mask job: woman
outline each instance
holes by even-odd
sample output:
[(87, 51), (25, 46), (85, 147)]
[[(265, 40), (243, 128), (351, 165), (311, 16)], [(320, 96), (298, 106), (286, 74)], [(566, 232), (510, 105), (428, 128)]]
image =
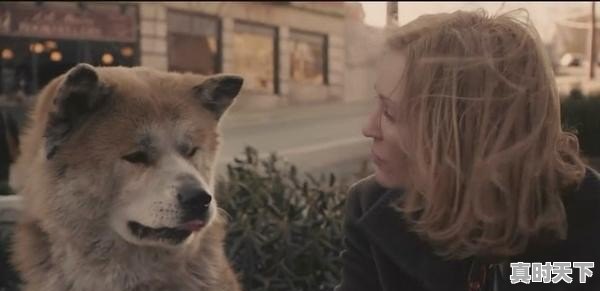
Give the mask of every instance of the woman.
[[(576, 137), (561, 130), (559, 99), (550, 63), (537, 33), (533, 27), (510, 14), (490, 17), (483, 11), (459, 12), (423, 16), (393, 32), (389, 37), (376, 83), (378, 106), (363, 131), (364, 135), (373, 140), (372, 155), (375, 165), (375, 174), (355, 185), (350, 191), (345, 222), (345, 249), (343, 253), (343, 279), (336, 291), (418, 290), (600, 290), (600, 273), (590, 276), (585, 270), (586, 283), (580, 283), (580, 271), (571, 262), (595, 262), (596, 268), (600, 259), (600, 174), (585, 166), (579, 155)], [(568, 267), (558, 264), (516, 271), (509, 264), (520, 263), (570, 262)], [(565, 269), (573, 283), (568, 284), (561, 269)], [(553, 279), (557, 282), (537, 283)]]

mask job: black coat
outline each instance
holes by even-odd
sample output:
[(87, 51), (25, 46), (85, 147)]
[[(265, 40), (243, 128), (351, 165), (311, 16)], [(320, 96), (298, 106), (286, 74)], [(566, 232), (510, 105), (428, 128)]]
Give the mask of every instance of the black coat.
[[(405, 221), (400, 213), (389, 206), (390, 202), (402, 195), (401, 191), (388, 190), (377, 184), (372, 176), (354, 185), (350, 191), (346, 207), (345, 230), (345, 249), (342, 253), (343, 265), (342, 282), (334, 291), (468, 291), (468, 275), (473, 259), (445, 260), (434, 253), (429, 245), (422, 240), (413, 232), (409, 231)], [(574, 280), (570, 285), (562, 281), (556, 284), (530, 283), (511, 284), (508, 278), (512, 271), (508, 268), (506, 277), (501, 277), (499, 291), (520, 290), (569, 291), (573, 290), (600, 291), (600, 174), (588, 168), (586, 176), (578, 189), (563, 198), (567, 214), (568, 228), (567, 239), (543, 248), (530, 246), (522, 255), (511, 258), (508, 262), (594, 262), (593, 274), (584, 285), (579, 283), (579, 272), (574, 267), (571, 276)]]

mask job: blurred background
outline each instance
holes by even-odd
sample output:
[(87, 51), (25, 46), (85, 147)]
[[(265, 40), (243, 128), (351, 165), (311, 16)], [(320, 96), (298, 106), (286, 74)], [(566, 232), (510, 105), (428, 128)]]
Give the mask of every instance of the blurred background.
[(246, 80), (244, 89), (223, 125), (224, 146), (220, 162), (221, 167), (242, 151), (245, 144), (255, 147), (262, 153), (277, 152), (307, 171), (331, 170), (345, 174), (362, 170), (368, 154), (368, 141), (360, 136), (360, 128), (372, 103), (374, 72), (383, 40), (383, 30), (386, 25), (402, 25), (423, 14), (481, 8), (493, 13), (525, 8), (539, 31), (552, 59), (562, 95), (567, 96), (573, 88), (579, 88), (585, 95), (595, 90), (596, 83), (589, 71), (597, 66), (597, 49), (592, 47), (592, 2), (255, 2), (251, 3), (213, 2), (196, 3), (192, 2), (161, 3), (123, 2), (113, 3), (36, 1), (32, 2), (0, 2), (0, 104), (2, 111), (3, 142), (0, 151), (0, 180), (5, 180), (8, 174), (7, 165), (16, 154), (16, 134), (23, 123), (26, 109), (34, 101), (36, 93), (53, 78), (65, 72), (77, 63), (84, 62), (97, 66), (146, 66), (163, 70), (209, 74), (224, 72), (242, 74)]

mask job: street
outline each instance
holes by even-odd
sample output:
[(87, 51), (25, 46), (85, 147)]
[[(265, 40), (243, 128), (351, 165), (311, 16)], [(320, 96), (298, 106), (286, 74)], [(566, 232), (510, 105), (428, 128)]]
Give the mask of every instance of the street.
[(316, 105), (281, 109), (274, 111), (258, 113), (241, 113), (235, 112), (225, 117), (221, 128), (222, 134), (222, 147), (218, 162), (220, 171), (224, 170), (227, 163), (232, 161), (234, 157), (242, 155), (246, 145), (251, 146), (258, 150), (262, 156), (268, 156), (272, 151), (297, 166), (302, 172), (334, 172), (343, 175), (356, 173), (368, 158), (370, 141), (360, 133), (373, 100), (357, 102)]

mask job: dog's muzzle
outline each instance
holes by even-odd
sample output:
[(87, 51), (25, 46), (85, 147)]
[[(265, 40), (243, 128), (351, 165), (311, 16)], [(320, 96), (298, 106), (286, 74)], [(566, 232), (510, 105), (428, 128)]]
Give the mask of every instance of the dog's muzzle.
[(180, 212), (177, 225), (174, 227), (150, 227), (134, 221), (128, 221), (129, 230), (136, 236), (141, 239), (158, 240), (165, 240), (176, 244), (180, 243), (193, 233), (202, 229), (207, 224), (210, 217), (210, 204), (212, 201), (212, 196), (199, 185), (201, 184), (194, 179), (190, 177), (182, 179), (177, 191), (176, 198)]

